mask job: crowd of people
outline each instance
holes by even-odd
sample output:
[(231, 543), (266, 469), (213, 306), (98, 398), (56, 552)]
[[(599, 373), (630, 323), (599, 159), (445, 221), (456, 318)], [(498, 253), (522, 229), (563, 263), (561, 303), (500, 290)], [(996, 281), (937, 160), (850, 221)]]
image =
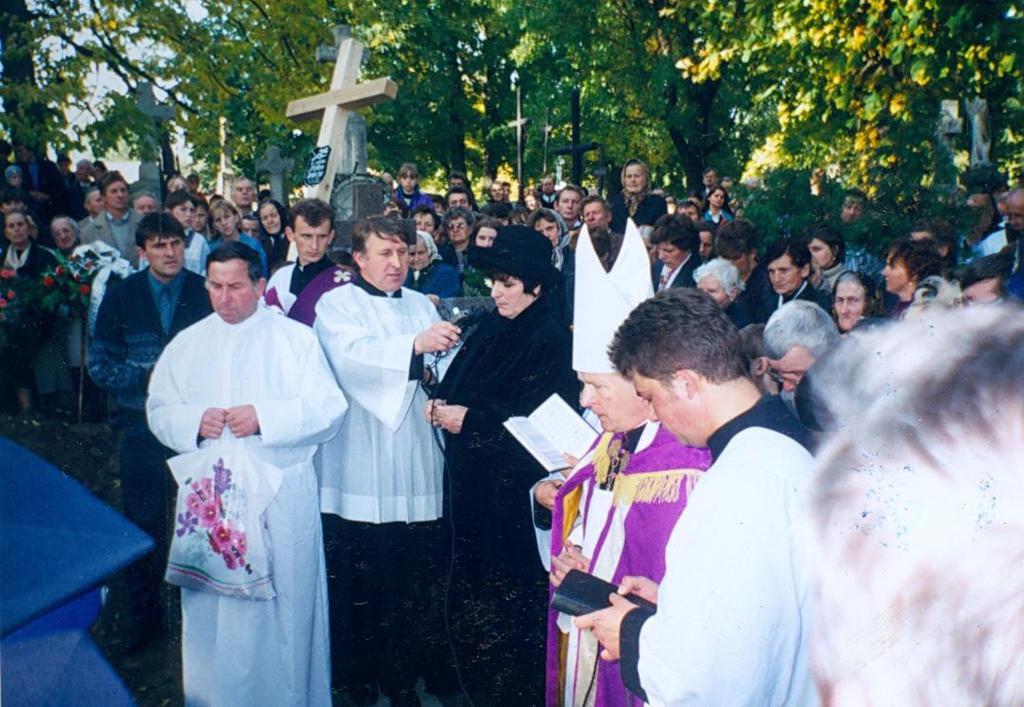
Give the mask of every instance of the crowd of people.
[[(1018, 543), (1022, 486), (1013, 473), (1020, 445), (1024, 210), (1024, 189), (967, 196), (971, 227), (961, 234), (941, 218), (922, 222), (875, 254), (847, 243), (847, 227), (871, 208), (864, 196), (852, 192), (835, 218), (767, 244), (716, 170), (707, 169), (701, 190), (678, 199), (653, 186), (647, 165), (633, 158), (621, 168), (622, 191), (609, 198), (546, 176), (511, 202), (509, 185), (495, 179), (479, 204), (465, 174), (452, 173), (443, 196), (421, 191), (416, 165), (401, 164), (385, 214), (355, 224), (350, 249), (335, 248), (335, 212), (319, 199), (278, 203), (248, 178), (236, 178), (227, 197), (202, 195), (197, 180), (171, 176), (161, 194), (131, 193), (126, 178), (90, 161), (51, 163), (25, 145), (15, 145), (16, 163), (4, 162), (2, 259), (6, 278), (37, 279), (83, 245), (101, 243), (129, 265), (125, 278), (109, 282), (91, 325), (74, 331), (33, 310), (7, 332), (0, 357), (8, 404), (30, 412), (56, 366), (89, 378), (95, 413), (117, 426), (123, 511), (156, 540), (157, 549), (130, 569), (132, 647), (166, 639), (168, 621), (160, 590), (177, 523), (168, 460), (233, 440), (281, 475), (261, 520), (273, 570), (274, 598), (262, 601), (182, 588), (183, 689), (190, 705), (330, 705), (333, 689), (354, 704), (420, 705), (417, 680), (447, 705), (1018, 704), (1024, 697)], [(509, 418), (526, 416), (557, 395), (595, 428), (590, 450), (550, 474), (503, 425)], [(593, 575), (618, 589), (575, 619), (550, 607), (572, 572)], [(44, 355), (59, 336), (88, 345), (84, 361)], [(476, 297), (470, 316), (451, 316), (446, 300)]]

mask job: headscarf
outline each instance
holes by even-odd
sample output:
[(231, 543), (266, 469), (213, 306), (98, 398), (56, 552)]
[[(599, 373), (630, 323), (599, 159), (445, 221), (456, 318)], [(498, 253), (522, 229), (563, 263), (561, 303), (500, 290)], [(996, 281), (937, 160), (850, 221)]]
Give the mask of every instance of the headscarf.
[(650, 173), (646, 164), (638, 159), (634, 158), (629, 160), (624, 164), (620, 177), (622, 183), (625, 184), (625, 172), (628, 167), (640, 165), (643, 168), (645, 177), (644, 184), (640, 192), (634, 193), (627, 192), (624, 187), (622, 193), (629, 217), (634, 217), (640, 205), (649, 194), (650, 186)]
[(24, 175), (22, 169), (17, 165), (9, 165), (4, 172), (4, 178), (6, 182), (10, 183), (11, 178), (15, 176), (22, 177), (20, 178), (24, 179)]
[(429, 260), (428, 261), (428, 268), (434, 262), (442, 260), (437, 248), (436, 244), (433, 239), (428, 233), (419, 230), (416, 232), (417, 238), (425, 246), (428, 251)]

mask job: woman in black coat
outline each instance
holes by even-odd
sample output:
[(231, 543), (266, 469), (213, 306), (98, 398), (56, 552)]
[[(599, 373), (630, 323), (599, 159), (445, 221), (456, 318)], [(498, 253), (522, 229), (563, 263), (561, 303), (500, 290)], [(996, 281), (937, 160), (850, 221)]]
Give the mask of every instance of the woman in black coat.
[(559, 274), (551, 265), (551, 243), (539, 233), (523, 226), (500, 227), (493, 248), (474, 250), (474, 265), (493, 280), (492, 296), (497, 306), (465, 341), (425, 412), (433, 424), (445, 430), (446, 460), (451, 482), (450, 510), (455, 526), (456, 580), (453, 584), (450, 617), (464, 679), (478, 704), (541, 704), (543, 700), (544, 636), (547, 579), (538, 558), (532, 522), (529, 490), (545, 471), (502, 426), (508, 417), (528, 415), (555, 392), (575, 407), (579, 389), (572, 371), (569, 331), (559, 322), (557, 305), (549, 293)]
[(624, 233), (627, 219), (631, 218), (638, 227), (653, 226), (659, 218), (667, 213), (667, 204), (664, 197), (650, 193), (650, 178), (648, 168), (644, 162), (635, 158), (627, 161), (622, 169), (621, 178), (623, 190), (610, 199), (612, 214), (611, 229), (617, 233)]

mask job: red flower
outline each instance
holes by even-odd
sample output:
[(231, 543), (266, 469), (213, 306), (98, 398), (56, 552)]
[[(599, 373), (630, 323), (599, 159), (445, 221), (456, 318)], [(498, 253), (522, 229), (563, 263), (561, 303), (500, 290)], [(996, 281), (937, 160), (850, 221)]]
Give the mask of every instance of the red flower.
[(86, 296), (90, 294), (90, 286), (87, 284), (83, 284), (79, 287), (79, 291), (81, 295)]
[(47, 288), (51, 287), (55, 284), (55, 280), (52, 276), (48, 275), (43, 278), (42, 283)]
[(15, 270), (7, 268), (3, 268), (5, 269), (0, 269), (0, 278), (7, 279), (13, 278), (16, 274)]
[(64, 269), (62, 266), (58, 265), (55, 269), (55, 275), (59, 276), (63, 275), (64, 271)]
[(8, 300), (12, 300), (16, 298), (16, 294), (18, 294), (13, 290), (8, 290), (6, 294), (6, 299)]
[(6, 308), (8, 304), (6, 300), (2, 298), (0, 298), (0, 309)]

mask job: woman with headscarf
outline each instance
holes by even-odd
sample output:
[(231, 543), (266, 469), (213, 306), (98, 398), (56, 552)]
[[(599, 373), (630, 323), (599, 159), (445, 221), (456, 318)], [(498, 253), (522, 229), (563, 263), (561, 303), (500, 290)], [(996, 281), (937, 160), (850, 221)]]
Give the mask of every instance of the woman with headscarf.
[(492, 294), (496, 306), (467, 338), (425, 410), (426, 418), (446, 433), (445, 456), (451, 479), (451, 512), (455, 522), (455, 583), (452, 591), (454, 639), (470, 693), (480, 705), (541, 705), (544, 668), (544, 625), (547, 580), (536, 558), (536, 545), (530, 515), (520, 496), (545, 472), (502, 425), (509, 417), (528, 415), (554, 393), (574, 406), (579, 390), (571, 368), (569, 331), (560, 323), (551, 290), (559, 275), (551, 264), (551, 242), (539, 233), (523, 226), (503, 226), (492, 248), (473, 249), (473, 263), (493, 281)]
[(258, 214), (260, 224), (259, 231), (259, 239), (265, 250), (268, 260), (268, 264), (271, 272), (286, 262), (289, 248), (289, 242), (285, 233), (285, 227), (288, 222), (288, 213), (286, 208), (280, 203), (273, 199), (266, 199), (259, 205)]
[(624, 233), (627, 219), (631, 218), (639, 228), (646, 226), (652, 227), (657, 220), (668, 212), (665, 199), (661, 196), (650, 193), (650, 182), (648, 166), (639, 159), (633, 158), (626, 162), (621, 172), (622, 192), (613, 196), (610, 202), (612, 213), (611, 229), (618, 233)]
[(404, 286), (429, 296), (434, 296), (441, 299), (460, 296), (461, 286), (459, 276), (456, 270), (443, 262), (432, 237), (424, 231), (417, 231), (417, 243), (410, 251), (410, 267)]

